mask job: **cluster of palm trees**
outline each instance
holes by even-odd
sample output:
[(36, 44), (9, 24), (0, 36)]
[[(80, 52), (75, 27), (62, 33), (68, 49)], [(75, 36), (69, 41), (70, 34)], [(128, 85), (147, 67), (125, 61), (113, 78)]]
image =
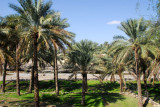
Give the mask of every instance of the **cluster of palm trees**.
[(48, 59), (46, 59), (45, 53), (49, 54), (55, 54), (50, 56), (50, 61), (54, 62), (55, 79), (56, 91), (57, 95), (59, 95), (58, 82), (57, 54), (57, 50), (62, 50), (64, 53), (66, 46), (72, 47), (71, 46), (71, 41), (73, 40), (74, 34), (64, 29), (70, 25), (66, 22), (68, 20), (64, 19), (61, 19), (60, 14), (59, 12), (55, 12), (54, 10), (51, 10), (52, 3), (51, 1), (47, 2), (45, 2), (42, 0), (18, 0), (20, 6), (15, 5), (13, 4), (9, 4), (9, 8), (10, 7), (18, 13), (14, 15), (10, 15), (4, 18), (1, 18), (0, 22), (1, 26), (0, 33), (0, 63), (1, 69), (3, 64), (4, 68), (3, 79), (2, 92), (5, 92), (5, 86), (6, 70), (8, 65), (14, 65), (17, 73), (17, 95), (20, 95), (19, 76), (19, 67), (22, 62), (27, 62), (28, 60), (32, 60), (33, 62), (33, 67), (31, 80), (30, 91), (30, 93), (33, 88), (33, 83), (34, 85), (35, 106), (38, 107), (39, 105), (39, 98), (38, 77), (38, 63), (36, 62), (43, 62)]
[(101, 45), (92, 42), (87, 40), (83, 40), (73, 45), (73, 49), (68, 53), (68, 60), (66, 63), (68, 68), (72, 69), (75, 76), (77, 71), (81, 71), (83, 79), (82, 92), (82, 102), (81, 102), (84, 106), (85, 102), (85, 93), (87, 90), (87, 71), (99, 71), (100, 75), (102, 76), (98, 77), (101, 82), (102, 82), (105, 77), (109, 74), (111, 75), (111, 82), (115, 81), (114, 75), (116, 72), (119, 76), (120, 80), (120, 90), (121, 92), (125, 91), (126, 85), (123, 73), (124, 71), (128, 71), (135, 78), (137, 82), (137, 86), (139, 102), (139, 107), (143, 107), (142, 96), (141, 81), (141, 77), (143, 77), (143, 79), (145, 87), (146, 94), (148, 95), (147, 86), (147, 80), (151, 81), (151, 77), (153, 80), (152, 84), (154, 85), (154, 81), (159, 79), (159, 61), (160, 55), (159, 42), (159, 29), (158, 31), (159, 26), (158, 22), (154, 23), (150, 21), (141, 18), (139, 19), (130, 19), (121, 23), (121, 25), (117, 27), (124, 32), (127, 36), (127, 37), (119, 35), (118, 36), (114, 36), (114, 40), (111, 44), (107, 43), (107, 42)]
[(145, 20), (142, 18), (139, 19), (130, 19), (121, 23), (121, 25), (117, 27), (124, 32), (127, 36), (127, 37), (122, 36), (118, 35), (119, 36), (114, 36), (114, 41), (107, 47), (107, 51), (108, 59), (111, 58), (110, 64), (106, 66), (107, 67), (109, 72), (115, 73), (117, 72), (120, 78), (120, 92), (124, 91), (124, 85), (123, 71), (127, 71), (132, 75), (134, 76), (137, 81), (137, 85), (139, 102), (139, 107), (143, 107), (142, 98), (141, 79), (142, 74), (143, 78), (146, 91), (147, 91), (147, 80), (151, 80), (151, 77), (153, 77), (153, 83), (154, 85), (154, 80), (157, 79), (159, 80), (159, 53), (160, 52), (159, 45), (158, 40), (159, 42), (159, 34), (158, 30), (156, 26), (159, 26), (157, 22), (155, 23), (151, 23), (153, 22)]

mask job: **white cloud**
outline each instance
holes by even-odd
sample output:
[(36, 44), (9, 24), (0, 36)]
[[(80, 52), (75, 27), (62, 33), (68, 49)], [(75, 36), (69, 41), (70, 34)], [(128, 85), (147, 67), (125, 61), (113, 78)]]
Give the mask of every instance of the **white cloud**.
[(112, 25), (115, 24), (120, 24), (122, 22), (120, 21), (115, 20), (107, 23), (108, 24)]

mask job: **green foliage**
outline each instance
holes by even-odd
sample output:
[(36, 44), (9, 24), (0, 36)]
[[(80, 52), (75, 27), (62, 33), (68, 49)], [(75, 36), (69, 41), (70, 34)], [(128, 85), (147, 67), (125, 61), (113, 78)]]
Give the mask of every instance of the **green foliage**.
[(79, 68), (79, 70), (81, 70), (85, 72), (90, 68), (92, 60), (93, 60), (93, 55), (97, 48), (97, 44), (91, 41), (87, 40), (83, 40), (79, 42), (74, 45), (72, 50), (68, 53), (69, 63), (70, 64)]

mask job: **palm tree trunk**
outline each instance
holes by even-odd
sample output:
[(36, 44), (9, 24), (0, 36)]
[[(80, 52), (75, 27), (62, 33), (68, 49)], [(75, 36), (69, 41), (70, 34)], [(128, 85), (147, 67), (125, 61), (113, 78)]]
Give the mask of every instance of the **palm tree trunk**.
[(153, 88), (155, 85), (155, 76), (157, 75), (153, 74), (153, 79), (152, 84)]
[(120, 92), (123, 92), (123, 84), (122, 71), (120, 70), (118, 70), (118, 74), (120, 78)]
[(55, 75), (56, 70), (55, 69), (55, 64), (54, 67), (54, 83), (55, 81), (55, 77), (56, 73)]
[(6, 83), (5, 85), (6, 76), (6, 72), (7, 64), (7, 60), (5, 60), (4, 67), (3, 77), (2, 90), (3, 94), (5, 91), (5, 87)]
[(147, 72), (148, 68), (146, 71), (143, 71), (143, 78), (145, 90), (145, 94), (147, 97), (148, 99), (148, 95), (147, 84)]
[(0, 62), (0, 76), (4, 75), (3, 74), (2, 69), (2, 64)]
[(59, 91), (58, 78), (58, 72), (57, 59), (57, 50), (55, 46), (54, 52), (55, 50), (54, 55), (55, 53), (54, 58), (54, 64), (55, 76), (55, 80), (56, 92), (57, 97), (59, 95)]
[[(32, 93), (32, 91), (34, 88), (34, 62), (32, 68), (31, 73), (30, 82), (29, 89), (29, 93)], [(34, 56), (33, 57), (34, 59)], [(33, 60), (32, 61), (33, 63)]]
[(37, 42), (38, 34), (39, 33), (35, 34), (34, 39), (34, 97), (35, 103), (35, 107), (39, 107), (39, 93), (38, 80), (38, 72), (37, 59)]
[(85, 75), (85, 92), (88, 92), (88, 88), (87, 77), (87, 72)]
[(19, 52), (18, 54), (19, 47), (17, 43), (16, 50), (16, 70), (17, 76), (16, 83), (17, 95), (20, 96), (20, 91), (19, 78), (19, 60), (18, 56)]
[(115, 82), (115, 78), (113, 72), (111, 75), (110, 81), (111, 83)]
[(82, 84), (82, 98), (81, 105), (85, 105), (85, 99), (86, 87), (86, 83), (87, 79), (86, 81), (87, 77), (87, 73), (86, 72), (82, 72), (82, 79), (83, 77)]
[(75, 70), (75, 81), (77, 81), (77, 72)]
[(141, 72), (140, 74), (138, 60), (139, 60), (138, 57), (138, 50), (136, 47), (135, 51), (135, 55), (136, 69), (137, 79), (138, 93), (138, 107), (143, 107), (142, 99), (142, 95), (141, 82), (140, 78)]
[(126, 91), (124, 89), (126, 89), (126, 81), (124, 77), (124, 75), (122, 75), (123, 82), (123, 91)]

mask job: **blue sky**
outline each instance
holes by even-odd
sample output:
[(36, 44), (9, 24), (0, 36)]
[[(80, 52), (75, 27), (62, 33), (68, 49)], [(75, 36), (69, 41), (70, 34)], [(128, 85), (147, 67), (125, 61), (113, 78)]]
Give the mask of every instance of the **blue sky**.
[[(143, 16), (146, 19), (150, 19), (154, 13), (151, 9), (149, 10), (148, 11), (149, 4), (149, 0), (52, 0), (53, 4), (52, 9), (57, 10), (55, 11), (60, 11), (61, 13), (62, 18), (67, 18), (70, 25), (70, 27), (66, 29), (68, 30), (75, 33), (76, 34), (75, 41), (79, 41), (83, 39), (88, 39), (94, 41), (94, 42), (103, 43), (106, 41), (111, 42), (113, 41), (113, 36), (116, 35), (126, 35), (121, 31), (117, 28), (117, 27), (121, 21), (124, 21), (130, 18), (139, 18)], [(17, 4), (17, 0), (2, 0), (0, 4), (0, 16), (5, 16), (10, 14), (15, 13), (13, 10), (8, 7), (8, 4), (11, 3)], [(139, 3), (140, 5), (138, 10), (135, 8), (137, 8), (136, 4)]]

